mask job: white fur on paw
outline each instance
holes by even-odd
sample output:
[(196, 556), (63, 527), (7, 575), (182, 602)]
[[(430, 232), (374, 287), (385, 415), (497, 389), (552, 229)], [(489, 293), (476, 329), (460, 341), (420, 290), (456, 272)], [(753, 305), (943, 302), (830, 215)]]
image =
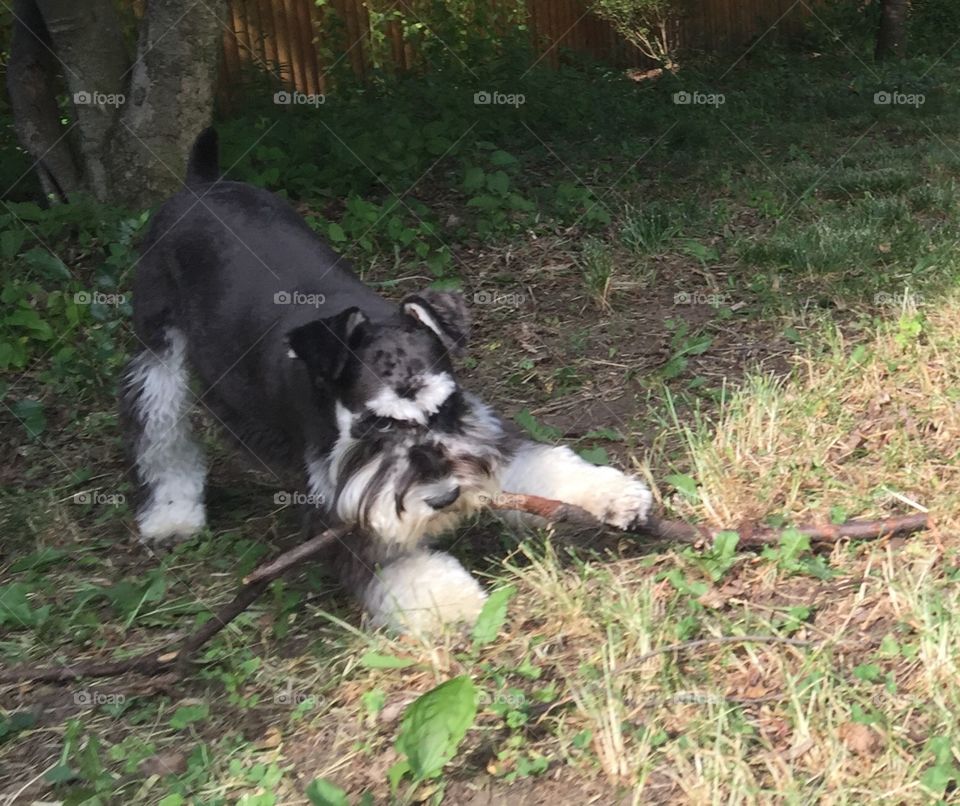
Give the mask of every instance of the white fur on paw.
[(585, 508), (608, 525), (624, 530), (646, 522), (652, 506), (652, 495), (644, 483), (636, 478), (609, 467), (596, 469), (605, 472), (593, 482), (591, 494)]
[(385, 566), (367, 587), (363, 596), (363, 602), (374, 626), (386, 626), (402, 632), (409, 632), (428, 635), (439, 632), (444, 624), (457, 622), (474, 623), (487, 597), (478, 583), (453, 556), (442, 553), (419, 552), (399, 559)]
[(522, 447), (505, 469), (501, 482), (503, 489), (513, 492), (532, 494), (552, 498), (581, 507), (605, 524), (621, 529), (626, 529), (646, 522), (652, 505), (652, 496), (643, 482), (612, 467), (597, 467), (585, 461), (566, 446), (549, 447), (541, 445), (527, 444)]
[(141, 542), (154, 542), (175, 539), (187, 539), (205, 527), (205, 511), (202, 503), (173, 501), (160, 504), (152, 502), (137, 518)]
[(645, 484), (634, 476), (629, 476), (614, 470), (619, 477), (612, 486), (611, 493), (606, 501), (606, 510), (602, 516), (603, 522), (620, 529), (625, 529), (645, 523), (650, 515), (650, 509), (653, 505), (653, 497)]

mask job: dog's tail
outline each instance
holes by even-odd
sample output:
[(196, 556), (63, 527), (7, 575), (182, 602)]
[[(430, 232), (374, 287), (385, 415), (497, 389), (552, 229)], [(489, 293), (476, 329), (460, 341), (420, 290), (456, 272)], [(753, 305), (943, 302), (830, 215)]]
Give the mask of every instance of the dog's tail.
[(214, 182), (220, 179), (218, 137), (216, 130), (212, 127), (208, 127), (201, 132), (192, 146), (188, 162), (186, 178), (187, 185), (193, 185)]

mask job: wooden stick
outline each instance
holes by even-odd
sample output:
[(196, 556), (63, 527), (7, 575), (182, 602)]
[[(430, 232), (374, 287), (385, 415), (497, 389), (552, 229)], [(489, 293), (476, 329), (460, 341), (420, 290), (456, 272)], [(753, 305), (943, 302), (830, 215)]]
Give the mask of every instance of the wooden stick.
[[(193, 654), (228, 625), (260, 596), (271, 582), (302, 562), (323, 552), (352, 531), (348, 525), (327, 530), (260, 566), (247, 576), (233, 599), (217, 611), (212, 618), (177, 644), (159, 651), (150, 652), (124, 660), (108, 662), (81, 662), (61, 667), (40, 668), (25, 664), (0, 673), (0, 684), (28, 681), (66, 682), (86, 677), (112, 677), (134, 672), (153, 676), (174, 668), (179, 675), (184, 673)], [(844, 538), (868, 540), (927, 529), (932, 524), (926, 514), (918, 514), (871, 521), (853, 521), (839, 525), (830, 524), (801, 526), (797, 529), (818, 544), (834, 544)], [(564, 522), (581, 528), (604, 529), (604, 525), (584, 509), (564, 502), (532, 495), (504, 493), (489, 502), (490, 509), (519, 511), (538, 516), (552, 523)], [(638, 534), (672, 542), (698, 544), (710, 541), (721, 531), (652, 516), (633, 531)], [(747, 525), (739, 530), (741, 548), (759, 547), (778, 543), (783, 530)], [(675, 651), (669, 647), (661, 651)], [(729, 640), (747, 640), (742, 637)]]
[[(795, 529), (809, 537), (812, 543), (833, 544), (843, 539), (875, 540), (880, 538), (911, 533), (929, 528), (932, 522), (927, 514), (914, 514), (877, 520), (856, 520), (841, 524), (817, 524), (800, 526)], [(553, 523), (567, 522), (575, 526), (600, 529), (605, 528), (594, 516), (579, 507), (563, 502), (532, 495), (505, 493), (495, 498), (491, 503), (492, 509), (520, 511), (543, 518)], [(714, 529), (650, 515), (646, 523), (630, 528), (629, 532), (671, 542), (697, 544), (711, 540), (724, 529)], [(740, 536), (739, 548), (760, 547), (778, 543), (784, 530), (744, 523), (737, 531)]]
[(275, 560), (260, 566), (243, 579), (244, 583), (248, 585), (264, 580), (271, 581), (280, 576), (295, 565), (325, 550), (336, 541), (346, 536), (351, 530), (347, 527), (339, 527), (327, 530), (317, 537), (312, 538), (279, 556)]
[(568, 523), (574, 526), (592, 529), (604, 528), (603, 524), (590, 513), (580, 507), (556, 500), (534, 495), (518, 494), (504, 492), (489, 501), (490, 509), (508, 511), (518, 511), (537, 516), (553, 523)]

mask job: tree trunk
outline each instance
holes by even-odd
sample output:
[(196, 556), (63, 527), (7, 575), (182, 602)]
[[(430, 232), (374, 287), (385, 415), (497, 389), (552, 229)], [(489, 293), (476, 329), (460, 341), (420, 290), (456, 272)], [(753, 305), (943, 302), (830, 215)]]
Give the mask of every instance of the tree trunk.
[(227, 8), (226, 0), (148, 0), (139, 35), (137, 57), (131, 71), (128, 96), (121, 110), (111, 157), (111, 183), (119, 202), (134, 207), (148, 206), (182, 187), (190, 146), (199, 132), (209, 124), (213, 108), (219, 57)]
[(906, 27), (909, 8), (909, 0), (881, 0), (881, 18), (876, 40), (875, 57), (876, 61), (883, 61), (902, 58), (905, 54), (906, 44)]
[(53, 54), (50, 36), (34, 0), (17, 0), (14, 9), (14, 19), (7, 73), (7, 87), (14, 118), (15, 131), (21, 143), (34, 160), (44, 194), (49, 199), (64, 201), (81, 187), (80, 172), (67, 136), (69, 131), (62, 126), (57, 102), (56, 75), (59, 67)]
[[(36, 160), (45, 192), (61, 196), (85, 188), (99, 201), (140, 209), (150, 206), (181, 187), (190, 146), (198, 133), (210, 123), (227, 0), (147, 0), (138, 35), (136, 58), (131, 65), (114, 0), (17, 0), (17, 16), (8, 71), (9, 91), (20, 141)], [(59, 120), (57, 97), (63, 77), (76, 117), (71, 139), (77, 145), (74, 154)]]
[(109, 148), (110, 133), (115, 123), (117, 112), (116, 101), (123, 96), (129, 60), (113, 0), (90, 0), (80, 3), (75, 0), (36, 0), (50, 35), (56, 55), (64, 68), (64, 76), (79, 126), (79, 147), (83, 158), (84, 178), (87, 189), (101, 202), (110, 198), (108, 170), (105, 162), (110, 159)]

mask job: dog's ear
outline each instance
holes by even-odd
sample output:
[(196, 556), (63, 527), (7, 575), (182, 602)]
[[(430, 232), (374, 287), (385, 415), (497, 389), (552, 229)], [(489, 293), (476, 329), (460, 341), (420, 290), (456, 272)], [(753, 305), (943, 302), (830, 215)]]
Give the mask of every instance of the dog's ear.
[(401, 304), (404, 312), (416, 319), (435, 333), (449, 352), (459, 354), (464, 350), (469, 337), (470, 325), (470, 315), (463, 295), (458, 292), (428, 290), (406, 297)]
[(313, 375), (329, 380), (335, 380), (342, 372), (349, 356), (353, 339), (367, 319), (364, 313), (356, 307), (351, 307), (334, 316), (317, 320), (294, 329), (286, 335), (290, 358), (302, 360)]

